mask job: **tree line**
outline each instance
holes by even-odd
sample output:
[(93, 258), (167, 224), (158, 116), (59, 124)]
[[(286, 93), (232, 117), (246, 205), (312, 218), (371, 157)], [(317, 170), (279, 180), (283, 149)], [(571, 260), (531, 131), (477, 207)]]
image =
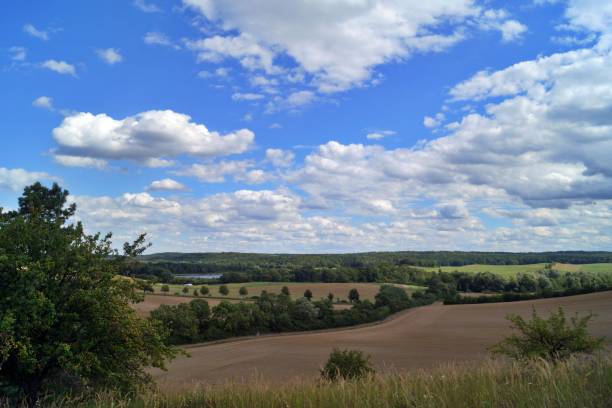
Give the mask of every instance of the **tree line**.
[(360, 300), (357, 291), (352, 292), (353, 307), (345, 310), (334, 310), (331, 298), (313, 300), (307, 297), (292, 300), (288, 293), (272, 294), (264, 291), (251, 302), (232, 303), (225, 301), (211, 308), (205, 299), (195, 299), (190, 302), (177, 305), (162, 305), (151, 313), (150, 319), (159, 323), (169, 331), (169, 339), (172, 344), (183, 344), (216, 340), (239, 336), (332, 328), (348, 326), (381, 320), (394, 313), (408, 308), (431, 303), (436, 300), (436, 295), (416, 292), (410, 298), (404, 289), (390, 285), (382, 285), (374, 301)]

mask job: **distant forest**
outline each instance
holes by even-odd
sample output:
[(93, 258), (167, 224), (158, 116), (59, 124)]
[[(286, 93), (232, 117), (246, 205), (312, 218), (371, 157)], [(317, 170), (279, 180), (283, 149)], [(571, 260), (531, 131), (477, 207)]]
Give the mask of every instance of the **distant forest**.
[(267, 254), (226, 252), (222, 253), (161, 253), (141, 256), (131, 267), (127, 274), (156, 276), (163, 281), (171, 282), (175, 275), (188, 274), (223, 274), (222, 282), (238, 282), (262, 280), (275, 281), (347, 282), (351, 281), (374, 282), (422, 282), (427, 278), (418, 267), (427, 267), (460, 266), (474, 264), (505, 265), (522, 265), (540, 263), (550, 264), (555, 262), (574, 264), (601, 263), (612, 263), (612, 252), (562, 251), (558, 252), (522, 253), (496, 252), (414, 251), (376, 252), (345, 254)]
[(160, 253), (141, 256), (141, 260), (147, 262), (190, 263), (212, 267), (206, 271), (240, 270), (247, 265), (271, 266), (275, 267), (292, 266), (313, 266), (328, 267), (333, 266), (356, 267), (385, 263), (396, 265), (408, 265), (424, 267), (453, 266), (460, 266), (472, 264), (511, 265), (519, 265), (554, 262), (576, 264), (601, 263), (612, 263), (612, 252), (574, 251), (516, 253), (506, 252), (471, 252), (449, 251), (399, 251), (397, 252), (375, 252), (340, 254), (269, 254), (226, 252), (216, 253)]

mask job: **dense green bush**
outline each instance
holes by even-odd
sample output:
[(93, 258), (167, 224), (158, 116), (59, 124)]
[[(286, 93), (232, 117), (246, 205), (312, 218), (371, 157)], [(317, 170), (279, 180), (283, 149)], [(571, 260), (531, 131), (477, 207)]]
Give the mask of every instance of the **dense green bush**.
[(568, 321), (561, 306), (556, 312), (552, 312), (548, 318), (541, 318), (533, 309), (531, 321), (525, 321), (520, 315), (512, 315), (507, 318), (512, 322), (512, 327), (520, 332), (508, 337), (491, 349), (493, 353), (504, 355), (517, 360), (542, 359), (553, 361), (564, 360), (575, 354), (591, 354), (603, 348), (604, 338), (593, 338), (588, 331), (588, 322), (595, 316), (591, 313), (579, 318), (577, 314)]
[(320, 372), (322, 378), (330, 381), (334, 381), (339, 379), (350, 380), (362, 378), (375, 372), (370, 363), (370, 357), (363, 354), (363, 352), (356, 350), (346, 350), (334, 349), (324, 367)]

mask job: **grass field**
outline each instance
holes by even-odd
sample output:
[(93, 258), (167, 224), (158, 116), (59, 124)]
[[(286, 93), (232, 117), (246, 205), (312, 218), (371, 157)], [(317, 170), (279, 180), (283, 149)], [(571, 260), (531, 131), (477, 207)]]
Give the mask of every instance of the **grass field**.
[(168, 371), (153, 371), (158, 383), (164, 390), (178, 390), (199, 382), (206, 384), (222, 384), (228, 381), (248, 381), (260, 377), (271, 383), (284, 383), (292, 379), (312, 379), (318, 377), (318, 371), (334, 347), (357, 349), (371, 355), (374, 366), (381, 372), (411, 371), (417, 369), (426, 369), (453, 362), (471, 362), (483, 360), (488, 354), (487, 349), (510, 333), (509, 324), (505, 317), (513, 312), (527, 317), (534, 307), (543, 315), (562, 305), (570, 316), (575, 312), (592, 312), (597, 314), (589, 328), (595, 336), (605, 336), (612, 341), (612, 291), (592, 294), (549, 299), (505, 303), (446, 306), (438, 304), (409, 310), (395, 315), (382, 323), (363, 327), (341, 329), (332, 331), (265, 336), (220, 344), (186, 347), (190, 357), (180, 357), (169, 364)]
[[(444, 272), (451, 272), (455, 271), (472, 273), (485, 272), (490, 272), (505, 277), (513, 277), (521, 273), (534, 273), (540, 270), (545, 270), (546, 263), (537, 263), (539, 264), (515, 265), (485, 265), (479, 264), (459, 266), (449, 266), (425, 268), (420, 268), (432, 272), (440, 270)], [(588, 272), (597, 273), (612, 272), (612, 263), (588, 264), (583, 264), (579, 265), (554, 263), (553, 266), (554, 269), (564, 272)]]
[[(334, 299), (347, 300), (349, 291), (355, 287), (359, 292), (362, 300), (368, 299), (373, 301), (375, 296), (378, 292), (381, 284), (377, 283), (302, 283), (288, 282), (284, 283), (280, 282), (249, 282), (247, 283), (239, 283), (227, 284), (229, 291), (228, 296), (222, 296), (219, 292), (220, 284), (212, 285), (206, 285), (210, 291), (209, 296), (217, 298), (240, 299), (239, 290), (243, 286), (247, 288), (248, 292), (247, 297), (260, 295), (261, 291), (265, 290), (269, 293), (279, 294), (283, 286), (287, 286), (290, 291), (291, 297), (295, 299), (303, 296), (305, 290), (310, 289), (313, 294), (313, 299), (325, 298), (330, 293), (334, 293)], [(185, 285), (170, 285), (170, 294), (181, 293)], [(423, 287), (408, 285), (396, 285), (403, 287), (409, 292), (427, 289)], [(161, 293), (162, 284), (154, 285), (155, 293)], [(189, 287), (189, 295), (193, 294), (194, 289), (198, 289), (202, 286)]]
[[(329, 383), (316, 381), (288, 382), (281, 385), (261, 381), (253, 383), (196, 387), (179, 393), (151, 392), (132, 399), (103, 394), (99, 395), (87, 404), (78, 406), (129, 408), (134, 407), (197, 408), (201, 407), (218, 408), (286, 408), (290, 407), (311, 408), (388, 408), (411, 407), (428, 408), (523, 407), (578, 408), (595, 408), (610, 407), (612, 400), (612, 362), (609, 356), (592, 362), (574, 359), (554, 365), (540, 361), (528, 365), (489, 360), (477, 365), (444, 365), (432, 370), (413, 372), (407, 375), (376, 375), (357, 381)], [(68, 403), (48, 404), (52, 408), (69, 407)]]

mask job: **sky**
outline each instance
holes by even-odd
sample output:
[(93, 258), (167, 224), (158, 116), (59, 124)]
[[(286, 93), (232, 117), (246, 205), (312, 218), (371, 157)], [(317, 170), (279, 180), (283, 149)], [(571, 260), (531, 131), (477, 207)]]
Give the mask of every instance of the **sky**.
[(338, 252), (420, 250), (540, 251), (547, 250), (612, 250), (612, 0), (248, 0), (169, 0), (43, 1), (21, 0), (0, 3), (0, 208), (13, 209), (24, 187), (34, 182), (58, 183), (68, 191), (88, 232), (113, 232), (117, 246), (146, 231), (153, 246), (148, 252)]

